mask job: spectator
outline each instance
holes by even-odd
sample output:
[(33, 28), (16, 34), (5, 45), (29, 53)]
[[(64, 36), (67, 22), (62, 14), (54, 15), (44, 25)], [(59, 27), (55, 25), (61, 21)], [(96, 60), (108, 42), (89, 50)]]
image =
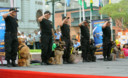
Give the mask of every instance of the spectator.
[(73, 46), (76, 50), (78, 50), (80, 46), (80, 44), (76, 38), (75, 41), (75, 42)]
[(128, 45), (126, 44), (125, 44), (123, 49), (122, 50), (124, 53), (124, 55), (127, 59), (128, 57)]
[(59, 29), (57, 29), (55, 35), (56, 39), (55, 37), (56, 41), (59, 41), (61, 36), (61, 31), (60, 33)]
[(40, 38), (40, 33), (39, 35), (37, 31), (35, 31), (34, 40), (36, 49), (40, 49), (40, 42), (39, 44)]
[(27, 40), (27, 46), (31, 49), (33, 49), (33, 39), (31, 35), (32, 34), (29, 34)]
[(25, 34), (23, 33), (25, 32), (22, 32), (20, 37), (24, 39), (25, 43), (27, 42), (27, 38)]
[(118, 59), (121, 52), (121, 49), (119, 43), (117, 46), (118, 51), (116, 56)]
[(80, 33), (79, 31), (76, 37), (76, 38), (80, 44)]
[(21, 33), (22, 32), (18, 31), (17, 36), (19, 39), (21, 37)]

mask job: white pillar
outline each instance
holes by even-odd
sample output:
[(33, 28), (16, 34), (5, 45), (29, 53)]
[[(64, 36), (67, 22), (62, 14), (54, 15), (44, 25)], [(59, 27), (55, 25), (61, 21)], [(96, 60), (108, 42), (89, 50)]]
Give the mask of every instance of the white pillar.
[(113, 22), (112, 18), (110, 18), (111, 26), (111, 36), (112, 42), (114, 40), (113, 37)]
[(64, 16), (68, 15), (66, 14), (67, 4), (66, 0), (65, 0), (65, 4), (64, 11)]
[(14, 0), (14, 7), (18, 7), (17, 6), (16, 4), (17, 0)]
[(85, 15), (84, 4), (84, 0), (82, 0), (82, 4), (83, 14), (83, 21), (87, 19), (85, 19)]
[(10, 0), (11, 7), (14, 7), (14, 0)]
[(82, 11), (81, 13), (82, 10), (80, 5), (79, 12), (79, 23), (83, 22), (82, 21), (81, 19), (81, 15)]
[(45, 11), (45, 2), (46, 4), (45, 0), (42, 0), (43, 4), (43, 9), (42, 7), (43, 11), (42, 9), (43, 13), (42, 11), (43, 15)]

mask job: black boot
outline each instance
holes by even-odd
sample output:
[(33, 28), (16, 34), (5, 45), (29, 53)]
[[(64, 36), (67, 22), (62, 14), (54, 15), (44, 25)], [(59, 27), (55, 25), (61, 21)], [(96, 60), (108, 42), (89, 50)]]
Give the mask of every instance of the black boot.
[(15, 64), (15, 60), (12, 60), (12, 65), (13, 67), (17, 67), (16, 62)]
[(49, 63), (48, 59), (45, 63), (47, 65), (54, 65), (50, 63)]
[(112, 58), (111, 57), (107, 57), (108, 62), (109, 61), (112, 61)]
[(8, 61), (7, 59), (7, 67), (11, 67), (12, 66), (9, 59)]

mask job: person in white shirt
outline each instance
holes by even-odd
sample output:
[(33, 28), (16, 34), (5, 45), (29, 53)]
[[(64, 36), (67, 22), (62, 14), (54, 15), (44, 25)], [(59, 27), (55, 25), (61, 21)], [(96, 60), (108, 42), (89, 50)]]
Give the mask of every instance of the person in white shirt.
[(33, 38), (30, 33), (27, 38), (27, 46), (31, 49), (33, 49)]
[(23, 33), (25, 32), (22, 32), (20, 38), (23, 38), (25, 43), (27, 42), (27, 38), (25, 34)]
[(35, 45), (35, 47), (36, 49), (40, 49), (40, 39), (41, 35), (37, 33), (39, 32), (35, 31), (34, 39)]

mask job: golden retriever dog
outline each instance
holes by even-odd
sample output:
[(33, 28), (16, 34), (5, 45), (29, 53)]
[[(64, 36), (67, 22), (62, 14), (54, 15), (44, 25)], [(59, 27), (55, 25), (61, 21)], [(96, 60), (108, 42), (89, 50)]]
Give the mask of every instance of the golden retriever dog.
[(57, 65), (63, 64), (63, 58), (62, 57), (64, 53), (65, 46), (65, 42), (64, 41), (60, 41), (59, 43), (59, 47), (58, 45), (54, 52), (54, 54), (55, 56), (50, 58), (49, 61), (49, 63), (54, 64), (59, 64)]
[(24, 39), (22, 38), (18, 38), (19, 45), (18, 50), (19, 48), (19, 58), (18, 65), (21, 66), (30, 66), (31, 56), (29, 47), (24, 43)]

